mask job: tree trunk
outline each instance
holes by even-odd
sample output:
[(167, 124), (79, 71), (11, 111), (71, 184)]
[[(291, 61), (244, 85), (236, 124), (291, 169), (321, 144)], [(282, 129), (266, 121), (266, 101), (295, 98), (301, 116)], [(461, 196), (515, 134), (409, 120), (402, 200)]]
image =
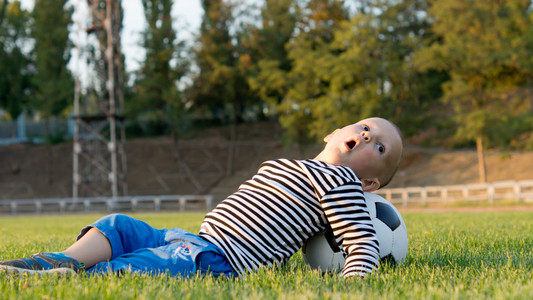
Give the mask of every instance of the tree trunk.
[(481, 183), (485, 183), (487, 182), (486, 175), (486, 167), (484, 155), (482, 137), (479, 135), (476, 139), (477, 152), (478, 160), (478, 165), (480, 180)]

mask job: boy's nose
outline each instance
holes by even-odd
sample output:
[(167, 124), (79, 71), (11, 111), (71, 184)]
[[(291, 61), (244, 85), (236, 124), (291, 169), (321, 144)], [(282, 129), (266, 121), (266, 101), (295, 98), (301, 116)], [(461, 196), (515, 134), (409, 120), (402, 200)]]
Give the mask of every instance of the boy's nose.
[(371, 136), (369, 132), (368, 131), (364, 131), (360, 134), (362, 135), (365, 142), (369, 142), (371, 140)]

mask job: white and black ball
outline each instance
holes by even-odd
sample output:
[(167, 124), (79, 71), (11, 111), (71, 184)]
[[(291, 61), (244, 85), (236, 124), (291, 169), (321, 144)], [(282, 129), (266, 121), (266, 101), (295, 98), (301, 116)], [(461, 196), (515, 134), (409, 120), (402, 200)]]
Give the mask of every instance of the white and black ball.
[[(408, 250), (408, 239), (406, 225), (399, 211), (388, 201), (376, 194), (372, 193), (365, 193), (365, 197), (372, 222), (376, 231), (378, 240), (380, 245), (380, 260), (386, 260), (400, 264), (404, 262), (406, 258)], [(338, 272), (342, 270), (345, 260), (343, 253), (336, 243), (331, 228), (312, 237), (306, 242), (302, 248), (302, 254), (305, 262), (314, 269), (319, 269), (323, 272)]]

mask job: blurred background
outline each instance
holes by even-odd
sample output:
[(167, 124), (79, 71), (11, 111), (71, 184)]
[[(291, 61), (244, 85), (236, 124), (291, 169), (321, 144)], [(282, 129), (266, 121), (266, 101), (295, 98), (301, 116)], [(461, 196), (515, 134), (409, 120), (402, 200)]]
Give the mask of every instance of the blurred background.
[(322, 138), (336, 128), (373, 115), (390, 119), (402, 129), (408, 145), (401, 170), (390, 186), (435, 185), (529, 179), (533, 145), (533, 3), (528, 0), (487, 1), (483, 0), (369, 0), (363, 1), (305, 0), (224, 1), (220, 0), (127, 0), (40, 0), (28, 1), (0, 0), (0, 198), (20, 198), (152, 194), (228, 194), (251, 175), (263, 160), (280, 157), (311, 158), (320, 150)]

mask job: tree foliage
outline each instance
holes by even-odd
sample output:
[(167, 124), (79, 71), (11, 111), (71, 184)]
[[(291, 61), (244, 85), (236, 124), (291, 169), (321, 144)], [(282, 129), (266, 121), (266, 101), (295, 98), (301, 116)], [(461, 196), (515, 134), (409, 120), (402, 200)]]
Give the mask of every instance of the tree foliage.
[(411, 125), (412, 130), (425, 119), (421, 116), (413, 117), (420, 108), (438, 96), (438, 92), (428, 92), (428, 84), (438, 85), (440, 78), (435, 82), (428, 81), (411, 67), (410, 60), (413, 52), (422, 46), (428, 25), (420, 14), (425, 8), (425, 1), (373, 1), (361, 2), (356, 10), (350, 11), (343, 1), (310, 1), (302, 9), (303, 14), (298, 16), (298, 25), (295, 36), (287, 42), (288, 69), (281, 67), (276, 60), (262, 60), (258, 65), (261, 70), (252, 87), (257, 87), (263, 97), (279, 115), (280, 123), (286, 128), (288, 141), (302, 143), (319, 140), (341, 124), (348, 124), (365, 117), (378, 115)]
[(530, 5), (529, 1), (518, 0), (506, 1), (465, 1), (434, 1), (429, 13), (433, 16), (433, 31), (438, 38), (428, 46), (420, 50), (416, 58), (416, 65), (420, 70), (434, 69), (446, 71), (451, 78), (444, 84), (444, 100), (453, 105), (459, 126), (458, 137), (472, 140), (480, 136), (486, 136), (493, 128), (494, 120), (498, 118), (515, 89), (524, 83), (523, 71), (530, 72), (530, 66), (524, 68), (520, 66), (531, 60), (530, 55), (526, 55), (523, 46), (523, 40), (526, 31), (530, 30), (531, 26), (527, 12)]
[(226, 109), (234, 96), (234, 85), (232, 82), (235, 78), (235, 64), (234, 47), (230, 33), (230, 27), (233, 22), (233, 18), (231, 12), (231, 7), (227, 5), (221, 0), (210, 1), (210, 0), (201, 1), (204, 11), (198, 41), (198, 47), (195, 51), (196, 56), (195, 60), (199, 69), (192, 86), (189, 90), (190, 98), (196, 107), (212, 113), (216, 117), (223, 116)]
[(197, 42), (197, 46), (194, 50), (195, 56), (194, 60), (199, 70), (193, 76), (193, 83), (188, 92), (189, 98), (197, 109), (208, 115), (223, 122), (228, 122), (234, 124), (242, 119), (244, 110), (253, 107), (256, 103), (248, 85), (247, 78), (251, 68), (250, 46), (245, 43), (243, 36), (247, 34), (245, 25), (237, 26), (235, 4), (220, 0), (210, 1), (201, 1), (204, 13)]
[(283, 98), (277, 102), (271, 101), (270, 104), (278, 115), (280, 124), (286, 129), (286, 137), (289, 142), (296, 142), (300, 144), (304, 144), (314, 140), (323, 133), (327, 125), (321, 126), (316, 126), (325, 120), (331, 111), (317, 112), (323, 108), (336, 109), (326, 105), (322, 106), (329, 96), (328, 91), (330, 84), (331, 59), (336, 55), (329, 49), (334, 39), (334, 31), (340, 27), (342, 22), (348, 19), (347, 13), (344, 7), (344, 1), (312, 0), (302, 10), (296, 29), (299, 33), (286, 44), (288, 51), (287, 56), (291, 63), (291, 68), (287, 71), (280, 69), (279, 74), (283, 76), (282, 82), (284, 86), (274, 86), (273, 90), (282, 90)]
[(12, 119), (16, 119), (30, 103), (31, 95), (33, 87), (31, 81), (34, 69), (28, 49), (29, 47), (29, 13), (22, 9), (19, 1), (9, 2), (5, 0), (1, 3), (0, 12), (0, 102), (0, 107), (7, 111)]
[(146, 51), (146, 57), (137, 75), (135, 83), (135, 96), (128, 105), (130, 115), (149, 122), (166, 122), (170, 127), (171, 132), (177, 133), (183, 125), (184, 104), (178, 89), (178, 81), (185, 72), (187, 65), (180, 56), (182, 43), (177, 42), (177, 35), (172, 26), (172, 20), (171, 13), (173, 2), (169, 0), (143, 0), (142, 2), (148, 26), (143, 35), (143, 47)]
[(66, 0), (36, 0), (32, 14), (33, 18), (33, 23), (31, 35), (35, 43), (33, 52), (35, 61), (36, 73), (34, 78), (35, 92), (34, 96), (35, 98), (34, 105), (41, 114), (46, 118), (59, 115), (65, 112), (65, 109), (71, 105), (73, 97), (74, 87), (73, 79), (70, 72), (67, 67), (70, 57), (71, 44), (68, 35), (69, 34), (68, 27), (71, 23), (71, 19), (72, 9), (65, 9)]
[[(483, 140), (487, 140), (492, 130), (501, 124), (509, 103), (513, 100), (517, 86), (524, 84), (520, 60), (528, 61), (529, 57), (520, 56), (524, 36), (531, 26), (528, 20), (528, 12), (531, 2), (526, 0), (490, 1), (477, 0), (467, 1), (453, 1), (435, 0), (428, 12), (433, 18), (433, 31), (438, 39), (419, 51), (416, 58), (416, 65), (420, 70), (434, 69), (446, 71), (451, 78), (443, 85), (444, 91), (443, 99), (454, 108), (454, 119), (457, 124), (456, 138), (476, 142), (480, 160), (480, 172), (484, 172), (483, 163)], [(480, 174), (480, 178), (484, 182), (484, 174)]]
[[(266, 111), (284, 127), (286, 142), (304, 144), (321, 139), (335, 128), (368, 116), (377, 115), (396, 121), (408, 136), (435, 128), (444, 128), (454, 136), (454, 144), (470, 146), (477, 142), (480, 147), (533, 147), (533, 18), (531, 0), (468, 1), (454, 0), (375, 0), (353, 1), (331, 0), (265, 0), (260, 3), (260, 20), (247, 17), (251, 2), (223, 0), (202, 0), (201, 4), (204, 11), (200, 30), (191, 49), (178, 40), (172, 25), (171, 0), (142, 0), (148, 27), (144, 32), (142, 45), (147, 55), (138, 71), (126, 104), (132, 120), (152, 120), (179, 131), (188, 115), (209, 117), (221, 123), (235, 123), (251, 115), (260, 118)], [(63, 9), (64, 1), (36, 1), (36, 10), (31, 14), (22, 10), (19, 1), (0, 0), (0, 106), (15, 117), (23, 110), (33, 108), (46, 116), (56, 115), (68, 107), (71, 85), (67, 69), (68, 49), (65, 38), (69, 12)], [(96, 12), (105, 6), (104, 0), (93, 2)], [(103, 48), (94, 50), (95, 58), (104, 58)], [(186, 50), (195, 54), (190, 61), (181, 56)], [(105, 94), (104, 79), (96, 89)], [(106, 69), (104, 62), (97, 66), (97, 73)], [(106, 36), (97, 32), (100, 42)], [(28, 36), (31, 23), (33, 32)]]
[(253, 27), (247, 40), (251, 49), (251, 58), (254, 63), (251, 74), (248, 79), (251, 89), (266, 103), (275, 109), (282, 100), (287, 88), (285, 80), (286, 73), (293, 67), (288, 57), (287, 44), (294, 36), (296, 26), (299, 16), (299, 8), (296, 0), (291, 1), (283, 0), (266, 0), (261, 10), (262, 21), (260, 26)]

